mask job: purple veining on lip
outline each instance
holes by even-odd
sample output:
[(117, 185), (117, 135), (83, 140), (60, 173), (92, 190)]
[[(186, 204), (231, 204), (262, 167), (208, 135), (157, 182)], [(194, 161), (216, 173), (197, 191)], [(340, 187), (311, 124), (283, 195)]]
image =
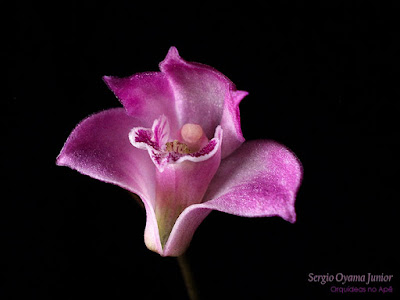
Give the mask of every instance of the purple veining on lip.
[(215, 140), (211, 140), (206, 146), (197, 152), (189, 154), (191, 156), (196, 157), (200, 157), (210, 153), (217, 145), (217, 142)]
[(135, 137), (135, 142), (139, 143), (143, 143), (147, 144), (153, 148), (157, 150), (161, 150), (159, 149), (159, 145), (155, 142), (151, 140), (151, 133), (149, 130), (143, 129), (139, 129), (137, 130), (137, 134)]

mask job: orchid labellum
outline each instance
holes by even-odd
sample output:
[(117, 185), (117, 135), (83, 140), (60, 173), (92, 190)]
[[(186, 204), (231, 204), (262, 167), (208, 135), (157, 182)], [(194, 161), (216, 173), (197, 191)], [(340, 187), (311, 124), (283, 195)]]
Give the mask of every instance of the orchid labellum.
[(186, 250), (196, 229), (208, 214), (213, 210), (249, 217), (279, 216), (290, 222), (295, 222), (296, 218), (294, 206), (295, 199), (302, 177), (302, 169), (298, 160), (291, 151), (276, 142), (268, 140), (245, 141), (241, 131), (239, 111), (239, 103), (248, 93), (237, 89), (229, 79), (211, 67), (182, 60), (175, 47), (171, 47), (165, 59), (160, 64), (160, 72), (139, 73), (126, 78), (104, 76), (104, 81), (122, 103), (123, 107), (106, 110), (88, 117), (75, 128), (67, 140), (57, 159), (57, 165), (67, 166), (93, 178), (117, 185), (139, 196), (145, 207), (147, 218), (144, 236), (146, 247), (164, 256), (179, 256)]

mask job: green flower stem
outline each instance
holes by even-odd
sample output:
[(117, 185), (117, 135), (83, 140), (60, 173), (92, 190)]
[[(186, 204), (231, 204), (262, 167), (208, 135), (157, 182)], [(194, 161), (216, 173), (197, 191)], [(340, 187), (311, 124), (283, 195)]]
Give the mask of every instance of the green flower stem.
[(180, 256), (177, 257), (178, 263), (184, 280), (188, 295), (190, 299), (191, 300), (199, 300), (200, 298), (198, 294), (198, 290), (196, 286), (194, 278), (187, 255), (185, 253)]

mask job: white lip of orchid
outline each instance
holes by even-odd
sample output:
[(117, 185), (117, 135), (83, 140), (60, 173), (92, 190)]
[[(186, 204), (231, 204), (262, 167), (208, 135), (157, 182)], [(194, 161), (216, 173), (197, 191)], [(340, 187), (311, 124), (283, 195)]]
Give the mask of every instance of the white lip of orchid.
[(207, 160), (216, 153), (222, 140), (222, 129), (220, 125), (215, 129), (214, 137), (209, 141), (200, 125), (188, 123), (182, 126), (178, 133), (177, 139), (173, 141), (169, 140), (171, 134), (168, 120), (164, 114), (154, 120), (152, 128), (136, 127), (129, 132), (129, 140), (133, 146), (140, 149), (147, 150), (152, 160), (156, 166), (159, 172), (163, 172), (165, 167), (169, 164), (178, 164), (187, 161), (198, 162)]

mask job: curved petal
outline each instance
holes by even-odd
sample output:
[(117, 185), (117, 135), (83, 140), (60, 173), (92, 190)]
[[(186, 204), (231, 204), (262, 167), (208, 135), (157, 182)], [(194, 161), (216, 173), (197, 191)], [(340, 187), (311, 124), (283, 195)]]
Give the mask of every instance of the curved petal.
[(123, 105), (129, 115), (140, 118), (142, 121), (140, 126), (145, 127), (150, 127), (155, 119), (164, 114), (170, 120), (173, 131), (174, 132), (179, 130), (174, 121), (176, 117), (174, 96), (168, 80), (164, 74), (160, 72), (149, 72), (145, 73), (139, 73), (125, 78), (121, 78), (110, 76), (104, 76), (103, 79), (107, 85), (113, 92)]
[(195, 63), (187, 62), (180, 57), (176, 48), (171, 47), (164, 61), (160, 63), (160, 68), (162, 72), (166, 74), (174, 94), (179, 128), (187, 123), (195, 123), (201, 125), (208, 138), (212, 136), (217, 126), (221, 124), (224, 134), (222, 146), (222, 159), (233, 152), (244, 140), (240, 126), (240, 119), (238, 106), (240, 101), (247, 93), (242, 91), (237, 91), (233, 83), (226, 77), (216, 70), (208, 66)]
[(154, 211), (155, 189), (155, 168), (146, 151), (139, 150), (131, 145), (128, 137), (130, 130), (134, 127), (142, 123), (138, 119), (128, 116), (123, 108), (117, 108), (104, 111), (90, 116), (81, 122), (73, 131), (68, 138), (57, 159), (56, 163), (60, 166), (67, 166), (93, 178), (109, 183), (115, 184), (136, 194), (141, 198), (145, 206), (147, 217), (147, 221), (145, 231), (145, 243), (152, 251), (161, 252), (161, 243), (160, 243), (157, 223)]
[(57, 165), (67, 166), (93, 178), (118, 185), (129, 190), (134, 193), (139, 193), (148, 196), (154, 196), (153, 188), (149, 187), (149, 182), (156, 177), (154, 167), (147, 154), (131, 145), (128, 136), (132, 127), (137, 126), (137, 120), (128, 116), (122, 108), (117, 108), (104, 111), (90, 116), (84, 120), (76, 127), (68, 138), (57, 159)]
[(233, 154), (221, 162), (220, 166), (211, 183), (202, 203), (189, 206), (181, 213), (172, 230), (163, 252), (163, 256), (179, 256), (186, 250), (196, 229), (211, 210), (215, 210), (245, 217), (279, 216), (292, 223), (296, 220), (294, 205), (296, 194), (302, 180), (302, 168), (300, 163), (293, 153), (277, 142), (260, 140), (245, 143)]
[(296, 219), (294, 204), (297, 191), (300, 185), (302, 177), (302, 167), (298, 159), (292, 152), (282, 145), (274, 141), (260, 140), (245, 143), (234, 153), (222, 162), (219, 169), (210, 185), (207, 193), (204, 198), (205, 202), (203, 206), (235, 215), (250, 217), (273, 216), (279, 216), (288, 221), (293, 223)]
[(169, 235), (178, 217), (184, 209), (194, 204), (200, 204), (214, 175), (217, 171), (221, 161), (221, 145), (220, 141), (222, 137), (222, 129), (218, 126), (214, 137), (215, 145), (212, 151), (195, 161), (186, 160), (180, 163), (167, 164), (163, 172), (156, 171), (157, 185), (155, 211), (158, 223), (161, 241), (163, 246), (168, 241)]
[(201, 223), (208, 215), (212, 209), (201, 207), (201, 203), (196, 205), (192, 205), (185, 209), (176, 221), (161, 255), (164, 256), (180, 256), (185, 252), (189, 245), (196, 230)]

